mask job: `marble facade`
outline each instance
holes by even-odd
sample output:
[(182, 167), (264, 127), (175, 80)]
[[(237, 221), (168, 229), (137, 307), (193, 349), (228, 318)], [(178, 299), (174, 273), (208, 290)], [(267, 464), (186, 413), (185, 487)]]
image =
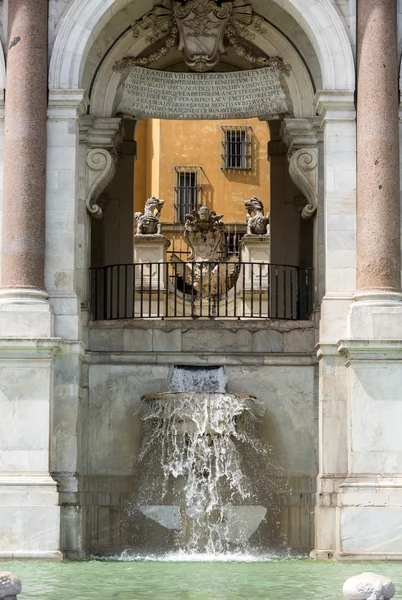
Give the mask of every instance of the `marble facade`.
[[(290, 161), (293, 183), (303, 192), (313, 222), (316, 311), (311, 322), (223, 323), (218, 327), (198, 324), (97, 323), (90, 320), (88, 270), (90, 263), (91, 212), (113, 175), (122, 142), (122, 119), (113, 112), (120, 78), (112, 66), (126, 55), (136, 56), (146, 48), (146, 34), (135, 37), (124, 29), (153, 8), (150, 0), (66, 0), (49, 2), (49, 89), (47, 111), (46, 196), (33, 197), (23, 224), (26, 238), (36, 235), (33, 206), (45, 213), (43, 263), (35, 262), (38, 279), (9, 264), (10, 201), (26, 177), (23, 169), (3, 189), (4, 129), (13, 118), (12, 94), (8, 92), (4, 110), (4, 89), (13, 89), (13, 63), (4, 59), (19, 31), (7, 26), (7, 16), (18, 0), (2, 2), (0, 69), (0, 235), (3, 239), (0, 303), (0, 506), (0, 557), (41, 557), (80, 556), (89, 551), (117, 549), (128, 542), (115, 533), (136, 474), (132, 464), (138, 448), (139, 428), (133, 412), (141, 394), (164, 391), (173, 364), (225, 365), (232, 392), (254, 393), (265, 401), (269, 417), (263, 427), (294, 490), (282, 505), (283, 527), (293, 547), (313, 548), (316, 558), (371, 559), (402, 558), (402, 443), (398, 428), (402, 355), (399, 198), (397, 102), (388, 91), (397, 87), (401, 32), (402, 7), (393, 0), (382, 0), (378, 29), (370, 31), (370, 12), (377, 0), (252, 0), (253, 10), (264, 18), (264, 28), (254, 32), (253, 44), (269, 56), (280, 56), (292, 69), (287, 82), (294, 115), (284, 115), (280, 128), (266, 116), (278, 147), (271, 146), (272, 163)], [(357, 49), (364, 58), (363, 33), (357, 36), (356, 3), (366, 4), (371, 48), (375, 46), (379, 63), (387, 65), (385, 78), (379, 73), (373, 111), (361, 93), (357, 110), (368, 114), (366, 133), (356, 130), (355, 69)], [(357, 161), (375, 135), (369, 126), (386, 118), (396, 125), (377, 148), (379, 171), (369, 178), (360, 162), (360, 176), (368, 181), (363, 200), (357, 187)], [(386, 187), (389, 216), (370, 214), (379, 186)], [(275, 233), (271, 222), (271, 260), (275, 262)], [(300, 166), (298, 156), (309, 156), (314, 167)], [(16, 44), (23, 66), (26, 60), (26, 46)], [(369, 85), (362, 66), (357, 85)], [(28, 7), (36, 13), (36, 1), (21, 0)], [(310, 514), (315, 505), (315, 538)], [(385, 267), (388, 259), (394, 266), (390, 275)], [(395, 157), (387, 171), (389, 151)], [(386, 38), (387, 59), (381, 63)]]

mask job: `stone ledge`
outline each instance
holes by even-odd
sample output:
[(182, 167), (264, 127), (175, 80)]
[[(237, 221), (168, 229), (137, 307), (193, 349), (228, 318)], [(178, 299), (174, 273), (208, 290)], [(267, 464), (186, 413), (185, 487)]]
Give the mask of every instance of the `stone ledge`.
[(304, 354), (298, 353), (292, 354), (280, 353), (270, 354), (254, 353), (250, 354), (227, 352), (208, 353), (204, 352), (199, 354), (188, 352), (138, 352), (134, 353), (130, 352), (118, 353), (104, 351), (100, 352), (88, 351), (85, 357), (85, 362), (92, 365), (97, 364), (105, 364), (128, 365), (132, 364), (143, 365), (196, 366), (200, 367), (205, 366), (275, 366), (279, 365), (288, 366), (314, 366), (318, 361), (313, 353)]

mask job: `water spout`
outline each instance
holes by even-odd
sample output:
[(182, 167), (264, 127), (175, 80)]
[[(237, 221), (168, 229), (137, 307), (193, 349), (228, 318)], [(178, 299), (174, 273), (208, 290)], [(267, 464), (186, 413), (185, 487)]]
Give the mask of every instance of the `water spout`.
[(140, 468), (145, 472), (152, 471), (151, 477), (141, 487), (138, 508), (142, 514), (175, 534), (175, 545), (189, 552), (224, 553), (235, 547), (241, 550), (266, 516), (267, 509), (255, 502), (252, 483), (244, 470), (243, 457), (245, 451), (260, 453), (267, 452), (245, 422), (252, 423), (260, 414), (260, 406), (256, 399), (246, 395), (230, 394), (226, 392), (227, 379), (223, 369), (199, 369), (177, 368), (173, 373), (169, 393), (147, 395), (142, 398), (141, 413), (143, 424), (143, 441), (139, 461)]

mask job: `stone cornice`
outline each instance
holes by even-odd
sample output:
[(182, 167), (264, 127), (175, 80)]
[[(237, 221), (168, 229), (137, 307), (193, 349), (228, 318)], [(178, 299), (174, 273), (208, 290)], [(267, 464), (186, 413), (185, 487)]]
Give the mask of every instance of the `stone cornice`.
[(346, 365), (348, 366), (353, 361), (368, 361), (372, 367), (373, 360), (386, 361), (402, 361), (402, 340), (355, 340), (340, 340), (337, 345), (339, 353), (344, 354), (347, 359)]

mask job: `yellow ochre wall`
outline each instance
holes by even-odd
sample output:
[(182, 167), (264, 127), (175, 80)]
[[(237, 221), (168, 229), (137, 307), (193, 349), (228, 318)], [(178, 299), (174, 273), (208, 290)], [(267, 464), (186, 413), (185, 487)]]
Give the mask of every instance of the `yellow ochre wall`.
[[(161, 222), (176, 222), (176, 215), (174, 205), (175, 166), (202, 166), (202, 202), (219, 214), (224, 214), (224, 223), (235, 222), (245, 223), (245, 214), (244, 201), (256, 195), (263, 203), (267, 213), (269, 210), (270, 171), (267, 156), (267, 146), (269, 139), (268, 124), (257, 119), (250, 119), (227, 121), (169, 121), (154, 119), (138, 122), (136, 133), (137, 149), (137, 158), (135, 166), (135, 211), (142, 212), (147, 198), (155, 196), (166, 201), (161, 218)], [(221, 170), (221, 125), (251, 125), (253, 129), (253, 170)]]

